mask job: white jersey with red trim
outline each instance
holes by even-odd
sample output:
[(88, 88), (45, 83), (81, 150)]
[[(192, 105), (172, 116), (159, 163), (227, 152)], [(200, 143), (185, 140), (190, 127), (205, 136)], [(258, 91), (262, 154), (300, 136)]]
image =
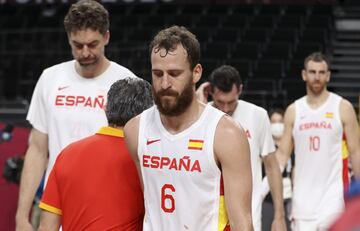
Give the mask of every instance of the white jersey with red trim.
[(261, 193), (262, 185), (262, 169), (261, 165), (262, 161), (261, 158), (275, 151), (275, 147), (270, 127), (270, 121), (266, 110), (262, 108), (251, 103), (246, 102), (242, 100), (238, 100), (237, 106), (232, 116), (233, 119), (240, 123), (246, 132), (249, 143), (251, 156), (252, 178), (253, 182), (252, 201), (252, 213), (253, 219), (255, 224), (261, 224), (262, 197)]
[(225, 114), (211, 106), (207, 105), (198, 120), (185, 130), (176, 134), (170, 134), (164, 127), (161, 122), (159, 112), (156, 105), (142, 113), (140, 118), (138, 146), (138, 154), (144, 186), (145, 206), (144, 231), (178, 230), (201, 231), (199, 230), (214, 231), (218, 230), (219, 221), (220, 185), (221, 172), (218, 167), (215, 161), (213, 149), (213, 145), (216, 128), (220, 119)]
[(295, 160), (295, 164), (293, 202), (293, 217), (296, 219), (316, 219), (324, 216), (341, 212), (344, 206), (342, 172), (343, 168), (342, 153), (342, 144), (343, 130), (339, 110), (342, 98), (334, 93), (330, 93), (328, 99), (319, 108), (315, 109), (310, 108), (306, 100), (306, 95), (295, 102), (295, 120), (293, 128), (293, 133)]
[(71, 60), (51, 67), (44, 70), (37, 83), (33, 94), (27, 118), (34, 128), (48, 135), (49, 149), (49, 158), (46, 179), (55, 162), (57, 156), (64, 147), (73, 142), (80, 139), (93, 134), (101, 127), (107, 125), (107, 120), (104, 111), (104, 107), (106, 102), (107, 92), (114, 81), (128, 77), (136, 77), (131, 71), (124, 67), (112, 62), (104, 73), (94, 78), (85, 78), (80, 76), (75, 69), (75, 60)]

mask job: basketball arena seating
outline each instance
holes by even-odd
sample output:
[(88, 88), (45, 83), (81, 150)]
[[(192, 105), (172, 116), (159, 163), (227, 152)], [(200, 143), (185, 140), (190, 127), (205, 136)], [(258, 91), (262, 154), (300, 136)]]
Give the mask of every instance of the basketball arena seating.
[[(204, 68), (202, 82), (206, 80), (213, 69), (222, 64), (230, 64), (238, 69), (244, 80), (244, 89), (243, 98), (268, 109), (277, 106), (285, 107), (295, 99), (305, 94), (305, 86), (300, 76), (304, 58), (313, 51), (321, 51), (334, 58), (333, 45), (342, 54), (336, 54), (335, 68), (346, 69), (341, 72), (335, 71), (335, 80), (330, 86), (345, 97), (354, 97), (358, 95), (360, 84), (352, 84), (359, 81), (356, 74), (349, 74), (351, 70), (359, 70), (359, 65), (345, 66), (347, 62), (351, 61), (341, 44), (341, 40), (358, 39), (358, 36), (348, 37), (342, 33), (338, 33), (334, 28), (335, 13), (339, 6), (331, 5), (276, 5), (184, 4), (158, 3), (156, 4), (106, 4), (111, 16), (111, 40), (106, 52), (109, 58), (129, 68), (142, 78), (151, 80), (148, 44), (154, 34), (160, 29), (176, 24), (188, 27), (197, 37), (201, 43), (202, 53), (201, 62)], [(63, 28), (62, 21), (69, 5), (32, 5), (16, 6), (8, 4), (0, 7), (0, 76), (1, 98), (10, 99), (30, 99), (35, 84), (43, 69), (54, 64), (71, 59), (70, 48)], [(342, 83), (342, 73), (349, 73)], [(353, 106), (358, 107), (356, 98)]]

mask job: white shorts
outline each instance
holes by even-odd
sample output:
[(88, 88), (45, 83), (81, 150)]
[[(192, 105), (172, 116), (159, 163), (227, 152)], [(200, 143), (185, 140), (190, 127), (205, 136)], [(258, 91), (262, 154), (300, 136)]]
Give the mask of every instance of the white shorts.
[(293, 220), (291, 225), (292, 229), (292, 231), (325, 231), (329, 229), (329, 228), (336, 220), (340, 215), (340, 213), (334, 213), (336, 214), (331, 214), (324, 216), (320, 217), (317, 219), (295, 219)]

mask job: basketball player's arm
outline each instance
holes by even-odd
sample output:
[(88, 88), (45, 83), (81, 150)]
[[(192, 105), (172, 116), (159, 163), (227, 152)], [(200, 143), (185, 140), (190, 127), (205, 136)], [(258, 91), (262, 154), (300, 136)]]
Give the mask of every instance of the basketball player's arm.
[(346, 140), (350, 157), (351, 165), (356, 179), (360, 181), (360, 138), (359, 125), (356, 118), (356, 114), (353, 107), (350, 102), (346, 100), (342, 100), (340, 106), (340, 116), (343, 124), (343, 128), (346, 136)]
[(126, 145), (136, 166), (141, 183), (142, 188), (143, 188), (143, 184), (142, 180), (141, 173), (140, 165), (137, 152), (138, 145), (138, 141), (139, 125), (140, 116), (139, 115), (129, 120), (131, 121), (127, 122), (124, 128), (125, 139)]
[(48, 154), (48, 138), (47, 134), (41, 132), (37, 129), (33, 128), (31, 132), (29, 146), (26, 153), (24, 163), (20, 185), (20, 190), (19, 195), (18, 206), (16, 216), (16, 230), (33, 230), (29, 221), (29, 215), (33, 202), (36, 191), (39, 186), (41, 180), (43, 176), (46, 166)]
[(42, 210), (41, 213), (41, 218), (39, 227), (38, 231), (58, 231), (60, 227), (61, 221), (61, 216), (57, 214)]
[(295, 104), (291, 104), (287, 109), (284, 116), (284, 132), (281, 138), (278, 148), (275, 153), (278, 161), (279, 163), (281, 173), (282, 172), (287, 163), (291, 156), (294, 147), (292, 133), (293, 128), (295, 119)]
[(215, 134), (214, 147), (215, 157), (218, 163), (221, 167), (224, 185), (224, 194), (230, 225), (232, 231), (243, 230), (253, 230), (252, 226), (251, 205), (252, 183), (252, 179), (249, 144), (244, 130), (228, 116), (223, 116), (219, 123)]
[(265, 168), (266, 175), (269, 183), (270, 189), (274, 204), (274, 216), (271, 230), (281, 231), (280, 230), (286, 231), (285, 216), (283, 202), (283, 190), (282, 177), (277, 159), (273, 151), (267, 155), (263, 157), (263, 161)]

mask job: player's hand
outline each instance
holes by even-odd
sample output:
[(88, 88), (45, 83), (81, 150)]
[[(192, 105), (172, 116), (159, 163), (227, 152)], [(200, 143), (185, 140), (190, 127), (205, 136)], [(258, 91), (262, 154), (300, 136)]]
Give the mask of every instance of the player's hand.
[(210, 82), (206, 82), (202, 83), (196, 91), (196, 95), (197, 99), (206, 104), (207, 104), (208, 100), (208, 97), (211, 89), (211, 85)]
[(34, 230), (31, 224), (28, 219), (24, 219), (20, 221), (17, 221), (16, 224), (16, 231), (34, 231)]
[(280, 218), (274, 218), (271, 228), (271, 231), (286, 231), (287, 229), (284, 217)]

